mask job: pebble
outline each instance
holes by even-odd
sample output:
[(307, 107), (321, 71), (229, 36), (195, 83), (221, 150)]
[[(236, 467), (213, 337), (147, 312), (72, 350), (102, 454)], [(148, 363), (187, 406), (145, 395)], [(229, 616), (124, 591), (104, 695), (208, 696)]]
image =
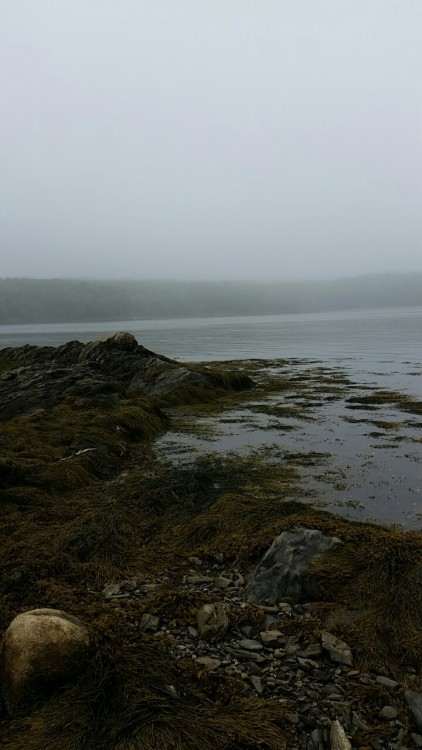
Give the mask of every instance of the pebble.
[(219, 577), (214, 580), (214, 586), (217, 588), (223, 589), (227, 588), (232, 584), (231, 580), (222, 576)]
[(379, 714), (382, 719), (387, 721), (396, 719), (398, 715), (398, 712), (396, 708), (392, 706), (388, 705), (385, 705), (381, 710)]
[(260, 633), (260, 637), (263, 645), (265, 647), (273, 648), (284, 645), (285, 641), (285, 638), (282, 633), (278, 630), (268, 630)]
[(258, 695), (262, 695), (263, 691), (262, 682), (260, 677), (253, 674), (250, 678), (251, 683), (254, 689), (258, 694)]
[(353, 665), (353, 660), (350, 647), (343, 641), (327, 631), (323, 631), (321, 638), (322, 648), (328, 652), (332, 661), (349, 666)]
[(160, 619), (156, 616), (149, 613), (144, 613), (141, 618), (139, 627), (142, 631), (155, 633), (158, 631), (160, 624)]
[[(406, 699), (416, 727), (412, 736), (406, 730), (406, 717), (399, 706), (384, 705), (387, 690), (392, 691), (400, 689), (399, 683), (387, 677), (351, 669), (353, 658), (349, 645), (329, 631), (323, 631), (321, 640), (317, 641), (320, 624), (312, 607), (284, 600), (276, 605), (254, 605), (255, 614), (249, 617), (246, 590), (247, 571), (223, 570), (223, 560), (214, 555), (215, 566), (196, 557), (188, 558), (193, 569), (174, 579), (175, 586), (182, 586), (188, 593), (193, 591), (210, 596), (209, 602), (199, 609), (197, 621), (180, 625), (180, 619), (155, 614), (153, 610), (140, 615), (139, 628), (153, 637), (164, 637), (175, 659), (182, 664), (195, 662), (204, 671), (241, 678), (240, 694), (255, 696), (255, 700), (272, 698), (279, 701), (281, 714), (291, 726), (292, 744), (288, 746), (300, 750), (352, 750), (349, 737), (364, 733), (371, 727), (382, 724), (382, 738), (373, 737), (366, 747), (375, 750), (409, 750), (422, 747), (422, 694), (406, 691)], [(161, 576), (139, 584), (133, 581), (110, 584), (102, 590), (103, 597), (113, 605), (113, 599), (132, 597), (139, 603), (142, 596), (145, 603), (152, 592), (164, 585), (165, 579)], [(358, 713), (351, 709), (359, 683), (367, 692)], [(223, 600), (212, 603), (213, 592)]]
[(237, 644), (238, 647), (243, 650), (255, 652), (261, 651), (263, 648), (263, 644), (255, 640), (249, 639), (241, 639)]
[(221, 660), (214, 658), (206, 656), (196, 658), (196, 663), (204, 666), (207, 670), (213, 671), (219, 668), (221, 664)]
[(381, 676), (377, 676), (376, 679), (376, 683), (388, 689), (394, 689), (398, 687), (399, 687), (399, 683), (387, 677)]

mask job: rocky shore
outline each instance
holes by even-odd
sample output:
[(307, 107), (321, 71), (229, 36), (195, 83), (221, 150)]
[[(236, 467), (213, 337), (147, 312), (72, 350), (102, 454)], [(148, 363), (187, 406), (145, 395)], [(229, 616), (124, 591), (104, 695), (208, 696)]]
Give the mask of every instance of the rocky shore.
[(154, 450), (154, 439), (168, 430), (195, 404), (195, 411), (218, 405), (221, 412), (265, 389), (285, 399), (295, 385), (268, 375), (268, 382), (258, 383), (252, 366), (183, 366), (140, 347), (132, 336), (122, 333), (85, 345), (75, 341), (57, 348), (23, 347), (0, 351), (0, 486), (3, 523), (0, 532), (0, 628), (4, 635), (0, 663), (0, 744), (3, 748), (38, 750), (163, 750), (254, 749), (343, 750), (365, 748), (392, 750), (422, 747), (422, 687), (421, 574), (422, 534), (347, 521), (300, 502), (300, 482), (293, 463), (268, 461), (268, 466), (250, 459), (215, 463), (199, 459), (194, 468), (165, 462)]

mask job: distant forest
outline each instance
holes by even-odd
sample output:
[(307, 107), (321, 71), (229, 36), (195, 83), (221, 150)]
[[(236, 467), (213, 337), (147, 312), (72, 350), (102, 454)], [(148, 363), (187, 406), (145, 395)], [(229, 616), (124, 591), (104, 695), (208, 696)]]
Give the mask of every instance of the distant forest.
[(0, 278), (0, 324), (35, 323), (91, 322), (162, 318), (302, 313), (367, 308), (422, 305), (422, 273), (376, 275), (325, 281), (265, 282), (169, 281), (44, 279)]

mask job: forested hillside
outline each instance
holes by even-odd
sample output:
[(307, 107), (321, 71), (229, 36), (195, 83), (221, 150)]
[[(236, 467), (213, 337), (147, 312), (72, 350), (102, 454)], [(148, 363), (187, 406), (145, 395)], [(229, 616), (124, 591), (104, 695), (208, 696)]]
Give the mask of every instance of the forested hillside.
[(314, 312), (360, 308), (422, 305), (422, 273), (414, 274), (393, 274), (308, 282), (237, 282), (109, 280), (43, 279), (0, 278), (0, 324), (95, 321), (196, 316), (222, 316)]

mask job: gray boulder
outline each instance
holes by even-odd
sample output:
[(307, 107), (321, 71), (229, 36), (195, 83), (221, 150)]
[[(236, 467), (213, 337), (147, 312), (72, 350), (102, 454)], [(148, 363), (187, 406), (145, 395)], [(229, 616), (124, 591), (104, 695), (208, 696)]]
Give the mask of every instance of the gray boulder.
[(326, 536), (319, 531), (305, 528), (298, 528), (288, 532), (282, 532), (274, 541), (259, 563), (252, 575), (248, 587), (249, 601), (259, 604), (267, 602), (274, 604), (285, 597), (289, 597), (295, 601), (302, 601), (312, 598), (313, 594), (309, 574), (309, 564), (317, 557), (342, 544), (341, 540), (335, 537)]
[(422, 694), (409, 690), (405, 690), (404, 695), (405, 699), (408, 705), (413, 719), (415, 724), (419, 731), (422, 731)]

